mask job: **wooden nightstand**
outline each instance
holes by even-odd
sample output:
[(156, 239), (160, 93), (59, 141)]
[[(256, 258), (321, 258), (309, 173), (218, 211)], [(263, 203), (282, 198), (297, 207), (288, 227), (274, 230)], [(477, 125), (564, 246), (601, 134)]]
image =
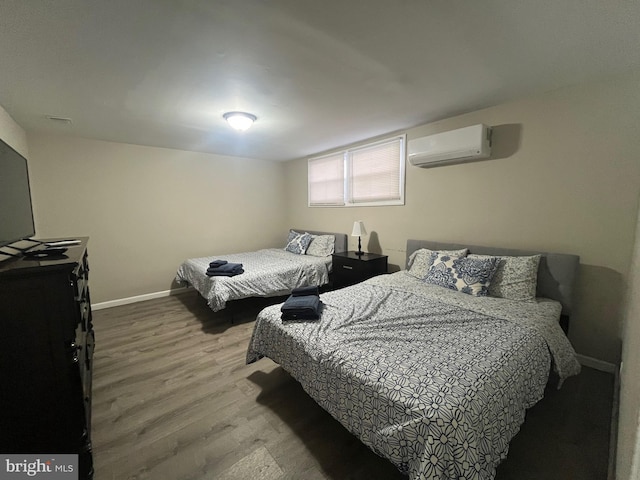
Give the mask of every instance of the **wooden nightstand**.
[(365, 253), (359, 257), (354, 250), (347, 252), (335, 253), (332, 256), (333, 270), (333, 283), (335, 288), (340, 288), (360, 282), (377, 275), (387, 273), (388, 260), (388, 256), (371, 253)]

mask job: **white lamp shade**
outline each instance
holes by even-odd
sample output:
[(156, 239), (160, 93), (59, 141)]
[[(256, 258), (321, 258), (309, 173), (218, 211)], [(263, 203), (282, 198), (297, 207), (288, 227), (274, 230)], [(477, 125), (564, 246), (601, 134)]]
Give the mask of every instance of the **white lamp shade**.
[(251, 127), (253, 123), (257, 118), (256, 116), (248, 113), (242, 112), (228, 112), (223, 115), (231, 127), (239, 131), (244, 131)]
[(367, 234), (366, 230), (362, 221), (355, 221), (353, 227), (352, 234), (350, 235), (355, 236), (363, 236)]

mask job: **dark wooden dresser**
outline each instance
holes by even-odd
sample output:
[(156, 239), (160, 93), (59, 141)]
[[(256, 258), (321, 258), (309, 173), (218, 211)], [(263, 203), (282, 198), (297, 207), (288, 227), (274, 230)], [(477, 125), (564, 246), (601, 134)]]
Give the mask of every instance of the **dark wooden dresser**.
[(81, 238), (81, 245), (69, 246), (64, 256), (33, 259), (22, 257), (0, 263), (0, 452), (10, 454), (79, 454), (79, 479), (90, 479), (93, 475), (91, 443), (91, 394), (92, 360), (95, 338), (93, 331), (88, 276), (87, 238)]

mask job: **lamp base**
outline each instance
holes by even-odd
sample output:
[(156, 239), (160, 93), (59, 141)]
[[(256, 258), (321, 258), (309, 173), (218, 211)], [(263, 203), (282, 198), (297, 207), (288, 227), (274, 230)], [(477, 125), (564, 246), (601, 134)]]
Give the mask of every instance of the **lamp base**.
[(361, 238), (362, 237), (358, 236), (358, 251), (355, 252), (357, 256), (361, 256), (365, 253), (361, 250)]

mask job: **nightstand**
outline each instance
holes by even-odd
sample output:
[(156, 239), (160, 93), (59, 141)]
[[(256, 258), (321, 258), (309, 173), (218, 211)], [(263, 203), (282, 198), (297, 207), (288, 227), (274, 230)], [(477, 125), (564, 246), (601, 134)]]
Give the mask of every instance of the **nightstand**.
[(377, 275), (387, 273), (388, 260), (388, 256), (371, 253), (364, 253), (360, 256), (354, 251), (335, 253), (332, 256), (333, 272), (333, 283), (335, 288), (340, 288), (360, 282)]

